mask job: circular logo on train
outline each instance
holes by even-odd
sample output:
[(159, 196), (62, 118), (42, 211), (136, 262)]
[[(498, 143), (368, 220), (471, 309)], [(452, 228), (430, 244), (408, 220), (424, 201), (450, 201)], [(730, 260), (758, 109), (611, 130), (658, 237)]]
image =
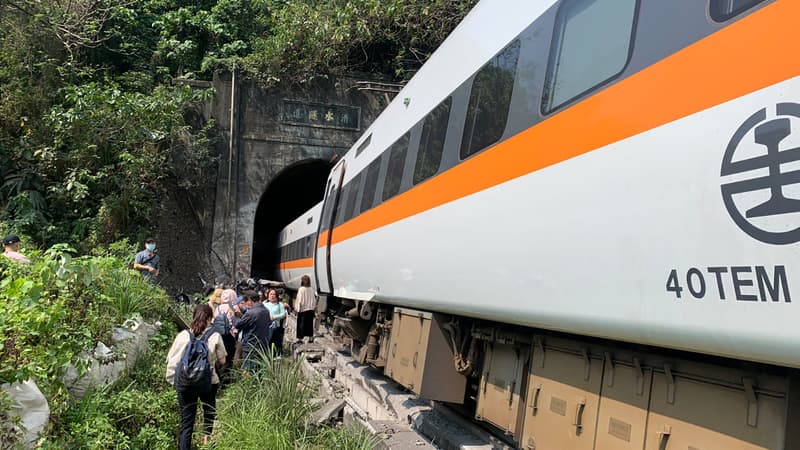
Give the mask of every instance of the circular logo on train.
[(766, 108), (754, 113), (736, 131), (727, 146), (721, 168), (722, 183), (721, 192), (725, 206), (733, 220), (745, 233), (762, 242), (779, 245), (790, 244), (800, 241), (800, 103), (779, 103), (772, 112)]

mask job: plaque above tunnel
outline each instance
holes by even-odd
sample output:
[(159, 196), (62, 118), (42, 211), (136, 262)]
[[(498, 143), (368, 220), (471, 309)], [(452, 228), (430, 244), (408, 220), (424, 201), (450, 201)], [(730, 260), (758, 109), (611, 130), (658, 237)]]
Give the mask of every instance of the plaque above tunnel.
[(282, 123), (290, 125), (357, 131), (360, 131), (360, 125), (361, 113), (360, 108), (351, 106), (311, 102), (307, 102), (296, 100), (284, 99), (282, 111)]

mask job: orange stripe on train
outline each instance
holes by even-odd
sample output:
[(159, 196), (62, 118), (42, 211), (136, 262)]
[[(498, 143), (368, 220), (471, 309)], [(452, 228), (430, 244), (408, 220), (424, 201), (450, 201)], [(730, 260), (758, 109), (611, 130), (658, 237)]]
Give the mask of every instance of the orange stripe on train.
[[(649, 130), (796, 76), (800, 73), (800, 59), (791, 56), (798, 47), (794, 24), (800, 15), (800, 1), (781, 0), (738, 21), (536, 125), (335, 228), (332, 239), (335, 244), (395, 222)], [(320, 246), (325, 247), (327, 232), (320, 235)]]
[(305, 258), (303, 259), (294, 260), (290, 261), (282, 262), (279, 266), (281, 270), (303, 268), (308, 268), (310, 269), (313, 265), (313, 258)]

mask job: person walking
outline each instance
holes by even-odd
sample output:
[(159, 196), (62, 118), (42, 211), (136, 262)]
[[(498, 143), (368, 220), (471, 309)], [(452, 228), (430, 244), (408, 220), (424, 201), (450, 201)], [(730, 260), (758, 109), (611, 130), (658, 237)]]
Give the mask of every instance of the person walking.
[(214, 311), (214, 322), (215, 330), (221, 334), (226, 351), (229, 356), (226, 360), (226, 362), (220, 369), (219, 374), (222, 386), (229, 384), (229, 373), (232, 368), (236, 345), (236, 339), (232, 333), (233, 321), (235, 317), (234, 305), (236, 301), (236, 292), (232, 289), (224, 289), (221, 295), (221, 303), (218, 308)]
[(268, 303), (265, 305), (270, 314), (270, 318), (272, 322), (270, 330), (269, 343), (270, 350), (275, 355), (279, 357), (281, 356), (283, 347), (284, 329), (284, 321), (287, 314), (284, 305), (279, 300), (276, 290), (271, 289), (268, 294)]
[(144, 278), (148, 279), (151, 283), (155, 283), (159, 273), (160, 256), (156, 254), (156, 241), (152, 238), (145, 239), (145, 249), (135, 255), (133, 266), (133, 269), (139, 271)]
[[(216, 395), (220, 381), (216, 371), (217, 365), (222, 365), (226, 363), (227, 354), (220, 335), (212, 329), (213, 313), (210, 307), (206, 304), (200, 304), (195, 307), (192, 322), (189, 329), (178, 333), (168, 353), (167, 360), (166, 378), (169, 383), (175, 386), (180, 410), (179, 445), (179, 450), (191, 450), (192, 433), (197, 412), (198, 398), (203, 408), (203, 445), (207, 444), (212, 432), (215, 418)], [(183, 386), (176, 372), (181, 372), (182, 364), (188, 359), (183, 357), (187, 351), (191, 352), (197, 343), (196, 339), (206, 344), (207, 350), (207, 360), (210, 367), (210, 387), (189, 386)]]
[(32, 262), (30, 260), (19, 252), (20, 246), (21, 246), (20, 239), (17, 235), (13, 234), (9, 234), (3, 238), (2, 243), (4, 249), (3, 256), (12, 260), (19, 262), (23, 264), (29, 264)]
[(310, 285), (310, 277), (304, 274), (301, 278), (301, 286), (298, 290), (295, 300), (294, 308), (297, 312), (296, 339), (298, 343), (302, 341), (304, 337), (309, 337), (308, 342), (313, 342), (314, 336), (314, 320), (316, 304), (316, 296)]
[(245, 294), (247, 308), (242, 317), (234, 321), (234, 325), (236, 332), (241, 334), (241, 340), (243, 359), (243, 369), (246, 371), (253, 371), (258, 367), (257, 360), (259, 353), (265, 353), (268, 347), (269, 331), (271, 323), (269, 311), (264, 306), (261, 301), (259, 294), (254, 291), (250, 291)]

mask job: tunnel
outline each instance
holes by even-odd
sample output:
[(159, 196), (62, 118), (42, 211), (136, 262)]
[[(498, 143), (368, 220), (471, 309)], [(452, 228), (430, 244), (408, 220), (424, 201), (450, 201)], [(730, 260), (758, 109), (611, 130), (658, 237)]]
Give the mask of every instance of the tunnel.
[(253, 250), (251, 268), (251, 277), (277, 280), (276, 270), (278, 259), (276, 249), (278, 234), (287, 225), (301, 214), (323, 199), (325, 186), (332, 164), (329, 160), (309, 159), (298, 162), (287, 167), (274, 177), (261, 196), (257, 208), (254, 221)]

